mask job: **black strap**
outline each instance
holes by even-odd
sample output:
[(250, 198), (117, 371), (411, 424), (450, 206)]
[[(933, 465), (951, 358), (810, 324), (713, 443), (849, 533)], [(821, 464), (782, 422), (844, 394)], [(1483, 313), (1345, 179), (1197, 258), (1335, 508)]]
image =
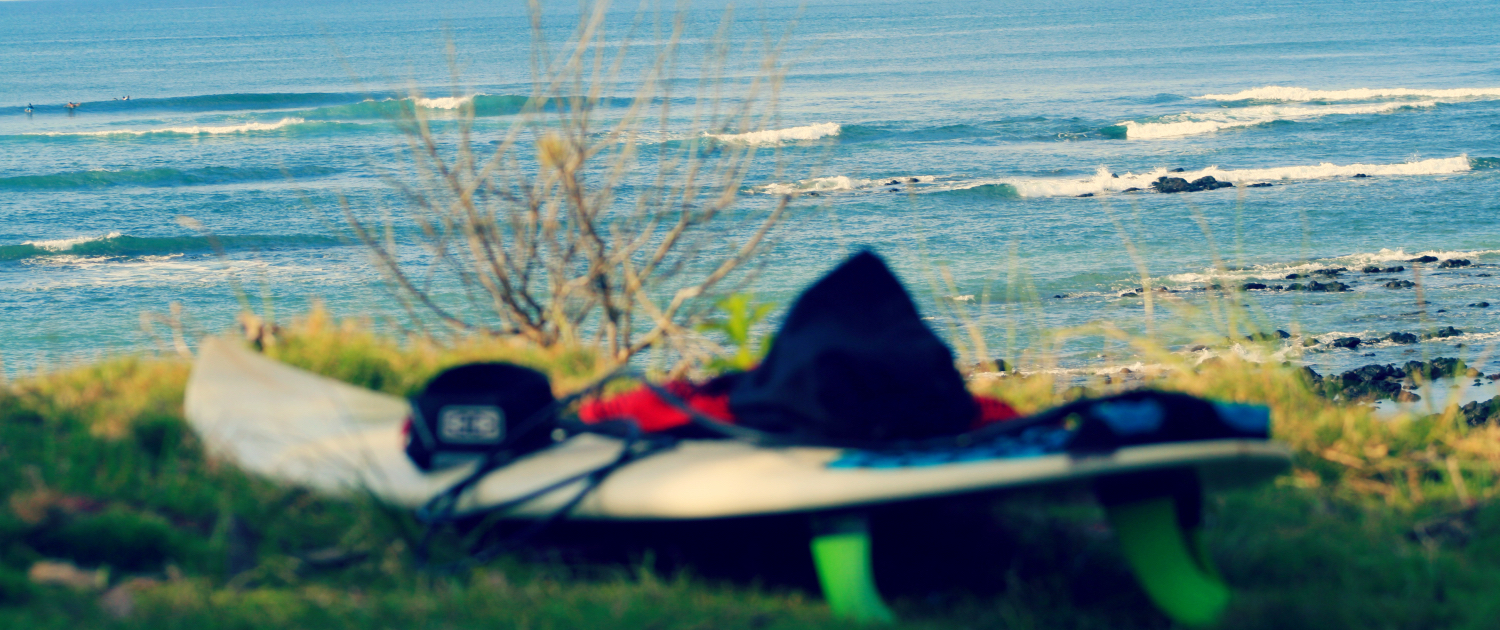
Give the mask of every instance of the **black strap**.
[(501, 516), (537, 499), (584, 480), (584, 486), (561, 507), (544, 517), (533, 522), (521, 531), (486, 547), (480, 547), (489, 532), (482, 534), (466, 558), (456, 562), (427, 568), (443, 572), (450, 572), (487, 561), (506, 551), (520, 546), (553, 524), (564, 518), (612, 473), (627, 464), (674, 447), (677, 441), (663, 436), (644, 436), (632, 422), (618, 423), (626, 428), (628, 435), (622, 442), (620, 453), (614, 460), (596, 468), (570, 476), (504, 502), (461, 514), (456, 513), (457, 503), (465, 492), (499, 466), (482, 466), (432, 499), (417, 511), (417, 518), (427, 525), (415, 552), (419, 566), (427, 566), (430, 544), (439, 526), (470, 518), (494, 515)]
[(1077, 411), (1083, 401), (1068, 404), (1027, 417), (997, 423), (961, 434), (920, 440), (874, 441), (832, 439), (803, 433), (773, 433), (731, 424), (703, 413), (663, 387), (646, 381), (646, 386), (665, 402), (687, 415), (695, 425), (721, 436), (767, 447), (818, 447), (884, 451), (896, 451), (955, 448), (963, 448), (995, 437), (1021, 433), (1030, 428), (1058, 424)]

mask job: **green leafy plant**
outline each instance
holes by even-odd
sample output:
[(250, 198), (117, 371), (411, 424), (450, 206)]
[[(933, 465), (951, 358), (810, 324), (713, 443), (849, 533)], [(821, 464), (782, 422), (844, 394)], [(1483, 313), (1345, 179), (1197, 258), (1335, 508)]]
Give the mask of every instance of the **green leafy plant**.
[(726, 337), (729, 345), (733, 346), (733, 350), (727, 349), (709, 361), (707, 367), (712, 371), (747, 370), (759, 362), (771, 345), (771, 335), (756, 339), (752, 338), (753, 329), (774, 310), (775, 305), (770, 303), (756, 303), (752, 294), (744, 293), (735, 293), (719, 301), (715, 306), (724, 316), (711, 319), (697, 327), (700, 331), (720, 333)]

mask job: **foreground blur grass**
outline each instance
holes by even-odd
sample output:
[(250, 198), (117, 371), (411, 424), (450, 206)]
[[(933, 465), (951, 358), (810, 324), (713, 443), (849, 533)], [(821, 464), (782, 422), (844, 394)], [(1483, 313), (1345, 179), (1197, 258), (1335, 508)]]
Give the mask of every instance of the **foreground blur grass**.
[[(734, 628), (839, 627), (818, 598), (794, 581), (720, 578), (687, 562), (663, 563), (647, 552), (615, 563), (565, 562), (543, 552), (508, 558), (468, 574), (435, 576), (414, 570), (410, 549), (418, 528), (408, 515), (363, 497), (330, 498), (252, 478), (208, 454), (182, 420), (181, 403), (190, 364), (179, 359), (119, 358), (0, 386), (0, 621), (0, 627), (241, 628)], [(1500, 617), (1500, 513), (1495, 472), (1500, 462), (1500, 427), (1470, 428), (1454, 416), (1378, 422), (1364, 408), (1336, 405), (1313, 393), (1295, 370), (1273, 366), (1225, 361), (1205, 368), (1170, 370), (1148, 381), (1154, 387), (1273, 406), (1276, 436), (1296, 450), (1295, 470), (1263, 488), (1215, 496), (1208, 503), (1210, 544), (1221, 571), (1238, 593), (1224, 628), (1488, 628)], [(971, 581), (933, 590), (902, 588), (893, 602), (910, 628), (1169, 628), (1131, 581), (1099, 511), (1086, 498), (1017, 491), (962, 514), (990, 523), (979, 531), (990, 543), (966, 555)], [(362, 325), (314, 313), (265, 341), (265, 353), (285, 362), (381, 391), (408, 394), (443, 367), (477, 359), (511, 360), (544, 369), (565, 389), (582, 385), (604, 365), (586, 353), (535, 349), (507, 341), (470, 341), (458, 347), (380, 337)], [(1083, 393), (1045, 377), (974, 380), (974, 386), (1033, 411)], [(38, 585), (26, 571), (45, 559), (108, 569), (105, 588)], [(925, 519), (930, 532), (911, 538), (918, 545), (970, 525), (950, 516)], [(1088, 394), (1141, 385), (1099, 382)], [(890, 584), (922, 582), (917, 576), (884, 574)], [(724, 539), (724, 546), (743, 546), (747, 540)]]

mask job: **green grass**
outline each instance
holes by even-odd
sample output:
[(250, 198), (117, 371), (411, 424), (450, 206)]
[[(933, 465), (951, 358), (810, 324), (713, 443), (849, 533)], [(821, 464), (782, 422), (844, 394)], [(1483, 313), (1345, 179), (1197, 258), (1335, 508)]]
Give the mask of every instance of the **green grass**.
[[(622, 562), (562, 560), (540, 553), (507, 558), (469, 573), (435, 576), (414, 569), (411, 550), (417, 527), (409, 515), (364, 498), (328, 498), (250, 477), (208, 453), (182, 420), (182, 396), (190, 365), (180, 360), (125, 357), (0, 386), (0, 627), (239, 628), (743, 628), (840, 627), (816, 595), (793, 581), (722, 575), (686, 560), (633, 552)], [(1197, 372), (1179, 369), (1155, 382), (1159, 387), (1273, 406), (1276, 435), (1297, 453), (1293, 471), (1263, 488), (1216, 496), (1207, 505), (1211, 551), (1236, 594), (1223, 628), (1489, 628), (1500, 615), (1500, 508), (1495, 500), (1500, 427), (1470, 428), (1454, 417), (1376, 422), (1361, 408), (1338, 406), (1313, 393), (1293, 370), (1230, 362)], [(908, 586), (892, 600), (905, 626), (921, 628), (1170, 628), (1131, 581), (1099, 510), (1085, 497), (1015, 492), (964, 516), (934, 518), (924, 539), (942, 541), (962, 528), (981, 543), (960, 556), (975, 578), (924, 591), (915, 575), (890, 578)], [(454, 346), (379, 337), (360, 325), (315, 314), (280, 331), (266, 353), (289, 363), (382, 391), (408, 393), (445, 366), (486, 357), (512, 360), (544, 369), (565, 389), (585, 383), (603, 365), (585, 352), (541, 350), (507, 341), (473, 340)], [(98, 593), (30, 583), (25, 572), (42, 558), (108, 568), (112, 585), (135, 578), (133, 613), (119, 620), (100, 609)], [(975, 383), (1029, 411), (1077, 394), (1043, 378), (1011, 378)], [(332, 553), (343, 562), (317, 562)], [(789, 558), (804, 551), (789, 543)]]

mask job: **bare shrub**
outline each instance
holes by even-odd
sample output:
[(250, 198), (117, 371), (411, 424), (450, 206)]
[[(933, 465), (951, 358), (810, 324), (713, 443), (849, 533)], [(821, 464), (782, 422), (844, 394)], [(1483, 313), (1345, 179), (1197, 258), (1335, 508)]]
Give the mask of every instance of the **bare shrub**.
[[(708, 48), (692, 98), (674, 101), (675, 71), (685, 48), (686, 10), (665, 17), (637, 14), (628, 35), (617, 40), (606, 37), (606, 0), (587, 5), (567, 42), (549, 44), (539, 4), (531, 2), (532, 91), (490, 152), (476, 135), (475, 100), (461, 88), (456, 70), (453, 89), (462, 104), (447, 120), (416, 104), (424, 96), (415, 90), (395, 121), (404, 133), (406, 164), (385, 174), (404, 202), (380, 227), (358, 217), (345, 200), (343, 213), (415, 321), (437, 321), (454, 330), (494, 335), (518, 335), (542, 346), (585, 344), (620, 362), (654, 344), (665, 344), (683, 356), (700, 356), (711, 344), (692, 328), (705, 309), (747, 280), (791, 208), (792, 196), (741, 204), (743, 181), (761, 147), (727, 136), (763, 130), (777, 121), (777, 98), (785, 68), (781, 58), (787, 35), (763, 35), (755, 51), (759, 68), (737, 79), (727, 12)], [(398, 239), (396, 225), (408, 221), (417, 228), (418, 237)], [(646, 62), (628, 84), (619, 78), (636, 58)], [(774, 148), (776, 174), (783, 170), (787, 153)], [(635, 44), (641, 31), (655, 32), (647, 44)], [(629, 98), (612, 98), (629, 89)]]

